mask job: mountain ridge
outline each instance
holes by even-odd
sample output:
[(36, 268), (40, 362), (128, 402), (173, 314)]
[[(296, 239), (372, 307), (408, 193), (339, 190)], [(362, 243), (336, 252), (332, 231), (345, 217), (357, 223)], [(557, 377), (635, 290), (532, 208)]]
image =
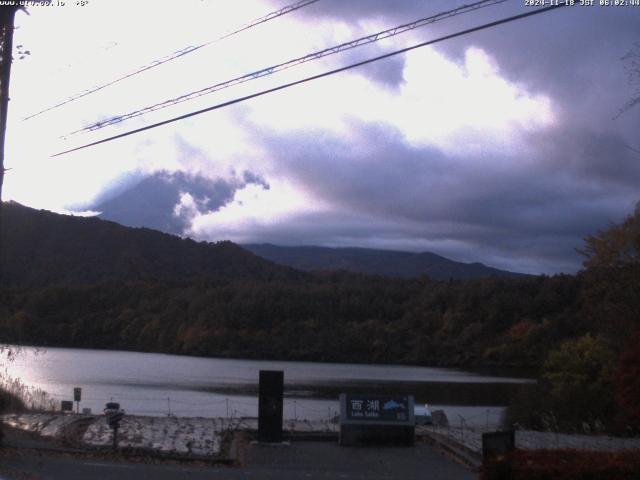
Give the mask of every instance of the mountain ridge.
[(44, 210), (36, 210), (11, 201), (3, 204), (2, 252), (2, 280), (4, 285), (33, 287), (54, 284), (89, 284), (107, 280), (129, 281), (154, 279), (178, 281), (201, 278), (270, 280), (275, 279), (299, 279), (315, 271), (344, 271), (361, 274), (405, 278), (427, 276), (434, 280), (467, 279), (490, 277), (521, 277), (526, 275), (496, 269), (479, 263), (460, 263), (430, 252), (417, 253), (356, 247), (334, 248), (311, 246), (286, 247), (269, 244), (238, 245), (226, 240), (216, 243), (200, 242), (143, 227), (131, 227), (96, 217), (84, 217), (59, 214)]
[(522, 277), (526, 274), (497, 269), (478, 262), (468, 263), (458, 262), (431, 252), (412, 252), (393, 250), (385, 250), (357, 247), (281, 246), (268, 243), (261, 244), (241, 244), (242, 247), (257, 255), (276, 263), (305, 271), (344, 270), (359, 273), (389, 276), (403, 278), (410, 278), (426, 275), (435, 280), (464, 279), (492, 277)]
[(2, 204), (2, 226), (0, 244), (2, 248), (2, 277), (4, 285), (33, 287), (54, 284), (88, 284), (109, 280), (132, 281), (152, 278), (162, 280), (190, 280), (202, 277), (218, 279), (245, 279), (268, 280), (273, 278), (292, 279), (307, 275), (291, 268), (273, 264), (228, 241), (214, 243), (200, 242), (145, 228), (132, 228), (95, 217), (83, 217), (59, 214), (44, 210), (36, 210), (11, 201)]

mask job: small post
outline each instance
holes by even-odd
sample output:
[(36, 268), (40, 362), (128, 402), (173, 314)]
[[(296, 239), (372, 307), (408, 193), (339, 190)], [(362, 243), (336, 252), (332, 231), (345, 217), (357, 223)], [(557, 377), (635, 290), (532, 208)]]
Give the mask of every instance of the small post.
[(112, 448), (115, 453), (117, 450), (117, 435), (119, 426), (117, 425), (116, 424), (113, 428), (113, 444)]
[(228, 420), (229, 418), (229, 399), (227, 398), (225, 399), (226, 405), (226, 416)]
[(294, 401), (294, 420), (297, 421), (297, 406), (295, 398)]
[(124, 410), (120, 409), (120, 403), (110, 402), (105, 405), (104, 413), (107, 418), (107, 422), (109, 426), (113, 431), (113, 450), (116, 451), (117, 449), (117, 434), (119, 426), (119, 422), (121, 421), (125, 414)]
[(168, 416), (171, 416), (171, 410), (170, 397), (167, 397), (168, 409)]

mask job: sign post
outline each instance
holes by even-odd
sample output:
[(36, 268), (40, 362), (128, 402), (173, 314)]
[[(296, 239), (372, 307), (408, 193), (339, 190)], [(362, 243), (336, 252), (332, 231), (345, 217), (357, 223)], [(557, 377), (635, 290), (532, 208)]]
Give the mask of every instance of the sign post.
[(74, 390), (74, 400), (76, 403), (76, 413), (79, 413), (79, 404), (81, 400), (81, 395), (82, 389), (79, 387), (75, 387)]
[(348, 446), (372, 444), (413, 445), (415, 429), (414, 404), (414, 396), (392, 396), (357, 394), (340, 394), (340, 438), (339, 442), (341, 446)]
[(117, 451), (117, 435), (120, 424), (120, 422), (123, 418), (125, 413), (124, 410), (120, 409), (120, 404), (115, 402), (108, 402), (105, 406), (104, 413), (107, 418), (107, 422), (109, 427), (113, 429), (113, 451)]

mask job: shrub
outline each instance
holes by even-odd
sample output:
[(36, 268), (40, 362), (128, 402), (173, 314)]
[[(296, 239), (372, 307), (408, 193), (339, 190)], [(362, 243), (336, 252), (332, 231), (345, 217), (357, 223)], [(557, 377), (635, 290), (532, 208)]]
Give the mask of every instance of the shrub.
[(483, 466), (480, 478), (484, 480), (584, 480), (637, 480), (640, 476), (640, 451), (632, 450), (617, 452), (600, 452), (563, 449), (561, 450), (517, 450), (510, 456), (497, 461), (488, 462)]

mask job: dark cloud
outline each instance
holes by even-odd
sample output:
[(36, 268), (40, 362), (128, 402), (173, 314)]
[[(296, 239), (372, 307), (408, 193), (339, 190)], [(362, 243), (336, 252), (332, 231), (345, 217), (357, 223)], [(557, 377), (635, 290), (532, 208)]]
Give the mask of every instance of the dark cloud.
[(640, 8), (609, 8), (595, 7), (566, 8), (438, 44), (438, 49), (454, 59), (462, 59), (468, 46), (475, 46), (483, 49), (493, 57), (499, 66), (501, 74), (510, 80), (524, 86), (528, 91), (551, 96), (556, 104), (577, 128), (587, 125), (630, 133), (630, 121), (613, 123), (612, 119), (631, 94), (624, 72), (624, 66), (621, 58), (638, 38), (638, 25), (640, 21)]
[[(493, 59), (501, 75), (530, 93), (547, 96), (557, 117), (555, 129), (523, 131), (522, 150), (514, 152), (449, 154), (433, 147), (411, 147), (400, 132), (382, 124), (352, 121), (348, 137), (315, 128), (286, 135), (253, 125), (253, 137), (272, 160), (270, 175), (283, 177), (332, 207), (324, 213), (303, 213), (267, 224), (258, 224), (229, 233), (237, 241), (293, 245), (360, 246), (434, 252), (459, 261), (479, 261), (499, 268), (536, 273), (570, 272), (579, 268), (582, 259), (575, 251), (583, 245), (583, 238), (629, 214), (640, 195), (640, 156), (635, 151), (640, 107), (628, 112), (617, 120), (612, 119), (631, 94), (620, 59), (638, 39), (639, 8), (607, 8), (595, 6), (563, 9), (437, 44), (437, 49), (455, 62), (462, 63), (468, 47), (481, 48)], [(267, 180), (250, 172), (241, 172), (231, 181), (178, 174), (156, 173), (108, 201), (94, 207), (121, 221), (182, 233), (195, 211), (179, 216), (172, 215), (182, 193), (190, 193), (196, 213), (215, 211), (232, 200), (237, 189), (251, 182), (268, 188)], [(461, 5), (464, 1), (323, 0), (295, 14), (314, 22), (319, 18), (342, 21), (365, 34), (362, 20), (375, 19), (388, 28)], [(510, 2), (447, 20), (413, 32), (413, 38), (426, 40), (523, 11), (522, 2)], [(404, 55), (359, 69), (358, 73), (393, 90), (403, 82)], [(377, 44), (330, 58), (337, 66), (351, 63), (387, 51)], [(180, 151), (193, 162), (209, 162), (200, 151), (181, 141)], [(251, 130), (250, 113), (242, 111), (236, 119)]]
[[(580, 267), (581, 259), (575, 250), (583, 245), (583, 237), (624, 218), (638, 197), (636, 185), (640, 184), (640, 163), (617, 136), (585, 130), (574, 131), (569, 125), (546, 136), (542, 143), (533, 134), (528, 140), (538, 146), (534, 153), (514, 155), (447, 155), (435, 148), (414, 148), (406, 144), (402, 136), (385, 125), (352, 122), (349, 140), (337, 135), (310, 131), (290, 138), (261, 131), (263, 146), (274, 155), (283, 175), (343, 213), (340, 222), (324, 215), (322, 222), (306, 214), (262, 231), (249, 241), (286, 242), (290, 244), (342, 244), (348, 239), (358, 246), (422, 249), (431, 245), (439, 248), (435, 253), (466, 261), (478, 261), (503, 268), (520, 269), (536, 273), (543, 272), (574, 271)], [(353, 143), (362, 146), (354, 151)]]
[(242, 177), (245, 185), (248, 184), (253, 184), (262, 186), (264, 189), (269, 190), (270, 186), (265, 179), (261, 176), (247, 170), (243, 172)]
[(300, 10), (297, 14), (313, 18), (325, 18), (355, 24), (364, 19), (377, 19), (381, 21), (390, 23), (389, 27), (393, 26), (393, 22), (407, 22), (417, 19), (427, 17), (440, 12), (452, 9), (466, 3), (462, 1), (440, 0), (432, 0), (428, 2), (421, 0), (406, 0), (391, 2), (387, 0), (323, 0), (310, 7)]
[[(579, 121), (608, 122), (631, 97), (633, 92), (627, 81), (621, 59), (639, 39), (640, 9), (602, 7), (601, 6), (564, 8), (513, 22), (439, 43), (435, 47), (457, 61), (463, 61), (465, 51), (471, 46), (479, 47), (490, 53), (500, 65), (501, 73), (512, 81), (522, 84), (531, 92), (550, 94), (559, 102), (570, 106), (574, 113), (581, 109)], [(444, 12), (472, 2), (443, 0), (429, 1), (407, 0), (396, 2), (381, 0), (324, 0), (298, 12), (303, 16), (341, 21), (353, 27), (357, 26), (364, 20), (376, 19), (388, 28)], [(533, 11), (521, 2), (505, 2), (446, 19), (414, 30), (413, 35), (422, 40), (428, 40), (512, 15)], [(621, 128), (618, 123), (610, 128)]]
[[(357, 68), (357, 73), (382, 86), (396, 91), (403, 82), (403, 74), (405, 63), (405, 56), (398, 55), (390, 57), (382, 61), (373, 62)], [(340, 55), (339, 59), (334, 59), (337, 66), (343, 66), (357, 63), (366, 59), (373, 58), (389, 52), (391, 48), (387, 47), (383, 49), (377, 47), (379, 45), (372, 45), (363, 49), (356, 49), (345, 52)]]
[[(527, 136), (525, 142), (529, 152), (490, 158), (470, 155), (454, 157), (432, 148), (410, 148), (398, 132), (390, 131), (388, 126), (371, 124), (352, 125), (355, 141), (315, 131), (285, 138), (261, 132), (265, 147), (275, 155), (285, 174), (343, 213), (340, 221), (323, 215), (322, 220), (305, 215), (261, 233), (264, 241), (333, 245), (349, 238), (353, 245), (403, 247), (432, 244), (440, 254), (467, 261), (477, 260), (504, 268), (520, 267), (536, 272), (574, 271), (582, 262), (575, 249), (581, 247), (584, 237), (627, 216), (640, 195), (640, 157), (636, 152), (640, 107), (615, 120), (614, 116), (632, 95), (621, 60), (637, 40), (640, 9), (593, 6), (562, 9), (437, 44), (436, 49), (461, 64), (469, 47), (481, 48), (492, 57), (501, 75), (531, 93), (548, 96), (557, 115), (557, 129)], [(390, 27), (459, 6), (464, 2), (395, 2), (368, 0), (326, 0), (304, 10), (303, 15), (324, 17), (355, 25), (365, 19), (376, 19)], [(510, 2), (446, 20), (415, 31), (412, 36), (426, 40), (525, 11), (520, 2)], [(379, 62), (377, 71), (359, 71), (379, 82), (379, 72), (386, 72), (386, 62)], [(388, 70), (393, 73), (391, 85), (399, 83), (401, 62)], [(368, 146), (354, 151), (353, 144)], [(350, 59), (364, 54), (355, 51)], [(313, 232), (310, 236), (301, 225)]]
[[(133, 227), (146, 227), (181, 235), (188, 226), (195, 215), (215, 211), (233, 200), (236, 191), (251, 183), (268, 188), (268, 185), (262, 177), (246, 170), (241, 175), (230, 180), (208, 178), (201, 175), (182, 172), (159, 171), (142, 177), (138, 174), (139, 181), (125, 189), (117, 188), (116, 194), (107, 191), (99, 200), (88, 208), (101, 212), (100, 217)], [(176, 208), (185, 194), (189, 195), (192, 203)]]

